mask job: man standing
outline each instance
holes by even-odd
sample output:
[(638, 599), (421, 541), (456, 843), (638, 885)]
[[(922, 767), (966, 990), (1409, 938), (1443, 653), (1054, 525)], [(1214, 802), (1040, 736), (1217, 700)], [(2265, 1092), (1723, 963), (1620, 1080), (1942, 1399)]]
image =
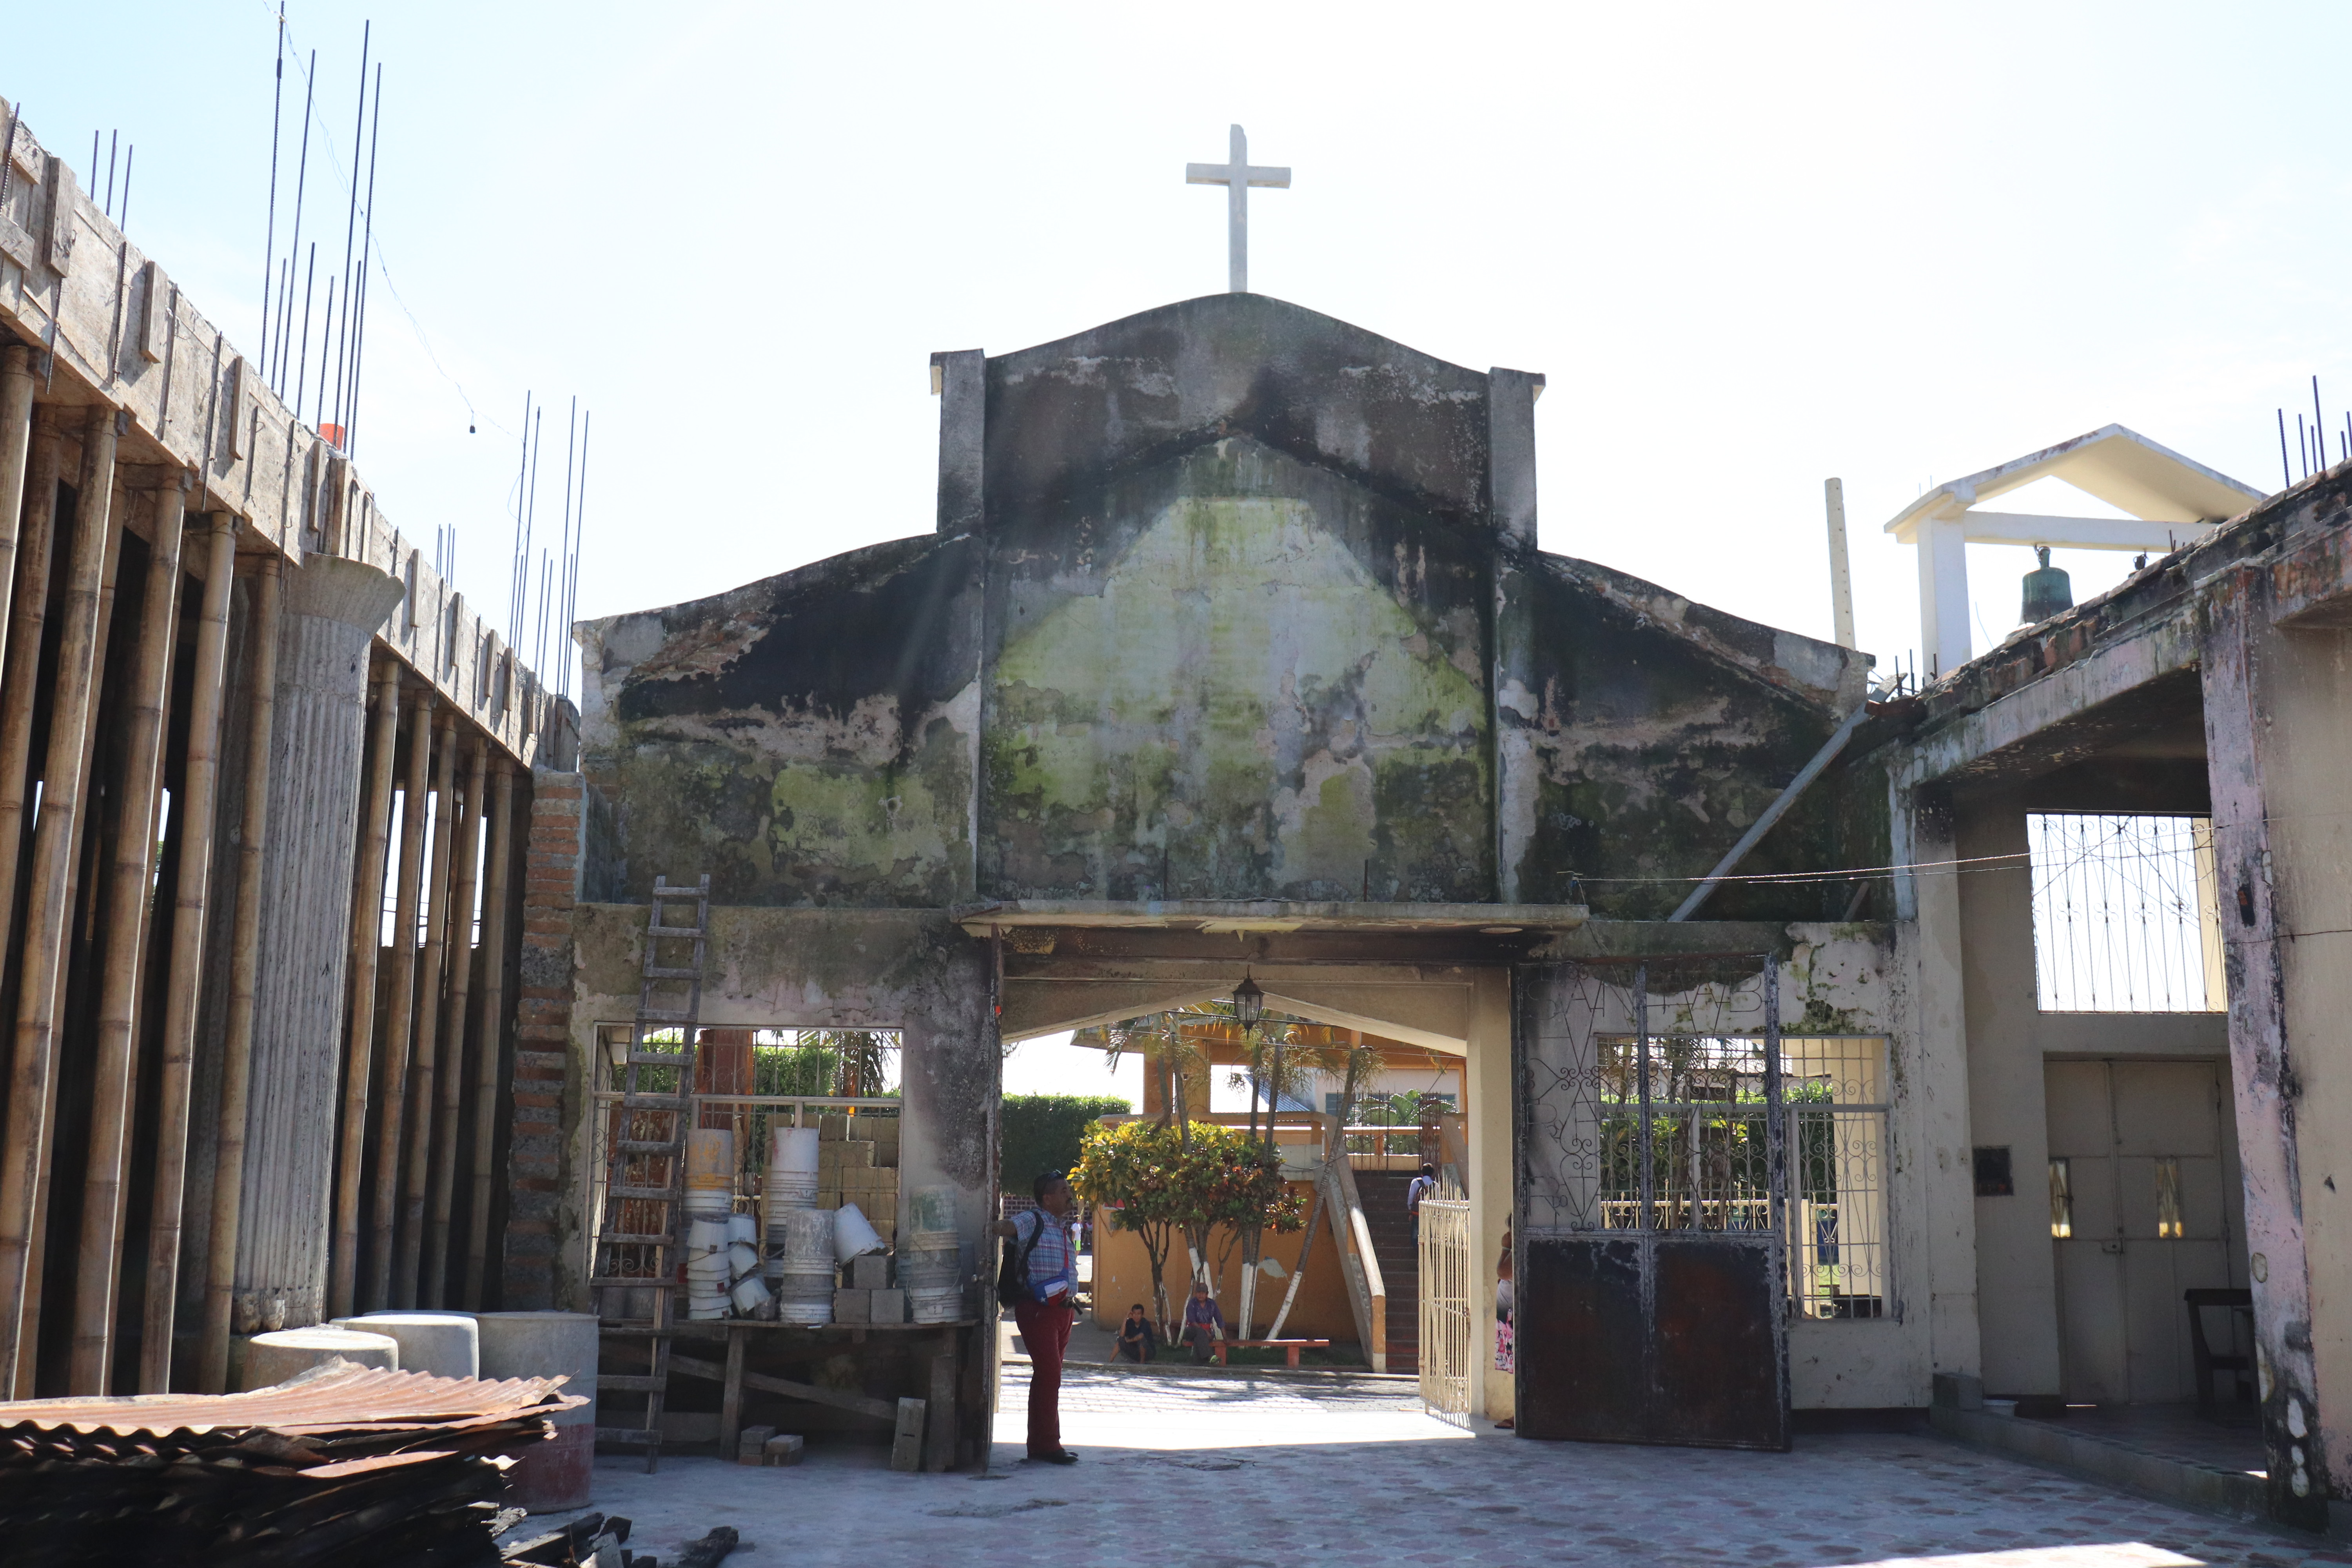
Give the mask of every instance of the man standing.
[(1076, 1462), (1077, 1457), (1061, 1446), (1057, 1404), (1065, 1356), (1075, 1316), (1076, 1266), (1068, 1220), (1075, 1198), (1067, 1180), (1058, 1172), (1037, 1176), (1033, 1190), (1038, 1207), (1010, 1221), (998, 1221), (991, 1233), (1012, 1241), (1000, 1279), (1000, 1295), (1013, 1305), (1016, 1324), (1031, 1360), (1027, 1455), (1028, 1461), (1066, 1465)]
[(1419, 1173), (1408, 1185), (1405, 1201), (1414, 1243), (1418, 1244), (1418, 1211), (1423, 1199), (1436, 1189), (1435, 1170), (1432, 1164), (1424, 1163), (1420, 1168)]

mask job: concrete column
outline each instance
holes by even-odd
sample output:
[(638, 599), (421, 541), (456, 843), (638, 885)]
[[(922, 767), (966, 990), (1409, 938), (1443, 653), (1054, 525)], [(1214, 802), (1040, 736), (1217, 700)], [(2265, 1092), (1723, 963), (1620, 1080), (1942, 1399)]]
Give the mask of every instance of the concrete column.
[(1515, 1215), (1513, 1023), (1510, 973), (1497, 968), (1475, 971), (1467, 1055), (1464, 1066), (1470, 1168), (1465, 1173), (1472, 1215), (1471, 1297), (1474, 1374), (1470, 1383), (1471, 1414), (1499, 1421), (1515, 1414), (1515, 1376), (1494, 1368), (1496, 1266)]
[(1969, 659), (1972, 647), (1964, 524), (1957, 519), (1924, 519), (1918, 523), (1916, 542), (1921, 615), (1921, 657), (1927, 667), (1923, 673), (1930, 680), (1950, 673)]
[(576, 1049), (572, 1035), (573, 965), (572, 921), (578, 897), (583, 838), (583, 783), (579, 774), (534, 769), (530, 795), (513, 1058), (508, 1205), (503, 1249), (502, 1305), (509, 1310), (581, 1309), (592, 1304), (585, 1285), (589, 1261), (577, 1206), (563, 1200), (586, 1192), (589, 1140), (585, 1112), (565, 1121), (566, 1093)]
[(933, 390), (941, 398), (938, 473), (937, 531), (945, 535), (977, 529), (984, 516), (985, 357), (981, 350), (942, 352), (931, 355)]
[(326, 1291), (334, 1126), (343, 1021), (348, 903), (356, 850), (370, 639), (401, 597), (397, 582), (374, 567), (349, 559), (311, 556), (284, 582), (268, 797), (269, 840), (259, 889), (258, 958), (235, 1288), (236, 1331), (309, 1326), (320, 1321)]
[(2342, 794), (2352, 752), (2343, 716), (2352, 700), (2352, 635), (2333, 626), (2288, 633), (2271, 626), (2267, 571), (2246, 568), (2213, 586), (2200, 667), (2217, 871), (2229, 995), (2229, 1033), (2271, 1508), (2275, 1519), (2311, 1530), (2328, 1524), (2327, 1493), (2352, 1499), (2352, 1080), (2342, 1068), (2344, 1020), (2352, 1014), (2352, 903)]
[[(1925, 1310), (1928, 1317), (1931, 1373), (1958, 1379), (1959, 1388), (1981, 1394), (1982, 1353), (1976, 1285), (1977, 1255), (1959, 893), (1957, 877), (1905, 872), (1895, 877), (1898, 977), (1906, 987), (1912, 1077), (1906, 1091), (1916, 1100), (1916, 1145), (1892, 1152), (1896, 1166), (1916, 1163), (1925, 1173), (1925, 1204), (1916, 1226), (1925, 1240), (1916, 1278), (1895, 1279), (1893, 1289), (1908, 1311)], [(1952, 810), (1936, 791), (1893, 786), (1891, 837), (1895, 865), (1949, 863), (1956, 856)]]

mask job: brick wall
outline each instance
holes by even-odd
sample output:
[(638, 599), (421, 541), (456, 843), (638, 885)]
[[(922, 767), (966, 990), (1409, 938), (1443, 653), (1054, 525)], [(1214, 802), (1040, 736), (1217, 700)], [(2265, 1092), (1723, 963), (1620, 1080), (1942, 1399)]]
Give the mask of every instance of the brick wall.
[(526, 857), (512, 1093), (512, 1115), (502, 1304), (509, 1311), (558, 1308), (558, 1264), (564, 1239), (559, 1229), (565, 1146), (564, 1107), (571, 1060), (570, 1035), (573, 995), (572, 916), (579, 895), (583, 843), (583, 786), (580, 774), (534, 770)]

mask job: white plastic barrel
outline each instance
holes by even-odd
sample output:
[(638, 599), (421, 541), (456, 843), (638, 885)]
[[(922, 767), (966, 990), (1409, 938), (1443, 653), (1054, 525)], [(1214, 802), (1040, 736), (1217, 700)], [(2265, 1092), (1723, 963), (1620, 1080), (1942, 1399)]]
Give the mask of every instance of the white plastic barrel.
[(835, 1213), (834, 1247), (835, 1259), (845, 1263), (856, 1257), (884, 1249), (885, 1242), (856, 1205), (845, 1202)]

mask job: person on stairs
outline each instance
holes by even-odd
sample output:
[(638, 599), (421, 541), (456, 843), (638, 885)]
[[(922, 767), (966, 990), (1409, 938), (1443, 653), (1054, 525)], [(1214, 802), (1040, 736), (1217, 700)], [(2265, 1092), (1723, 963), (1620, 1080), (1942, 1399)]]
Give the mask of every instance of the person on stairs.
[(1435, 1192), (1438, 1184), (1434, 1166), (1424, 1163), (1408, 1186), (1405, 1198), (1413, 1244), (1417, 1248), (1419, 1208), (1423, 1200)]
[(1068, 1217), (1076, 1202), (1070, 1184), (1060, 1172), (1039, 1174), (1032, 1186), (1038, 1207), (1010, 1220), (992, 1224), (990, 1234), (1010, 1240), (999, 1278), (999, 1298), (1013, 1305), (1016, 1324), (1032, 1363), (1028, 1410), (1027, 1461), (1064, 1465), (1076, 1463), (1078, 1458), (1061, 1445), (1057, 1405), (1064, 1362), (1075, 1317), (1076, 1264)]

